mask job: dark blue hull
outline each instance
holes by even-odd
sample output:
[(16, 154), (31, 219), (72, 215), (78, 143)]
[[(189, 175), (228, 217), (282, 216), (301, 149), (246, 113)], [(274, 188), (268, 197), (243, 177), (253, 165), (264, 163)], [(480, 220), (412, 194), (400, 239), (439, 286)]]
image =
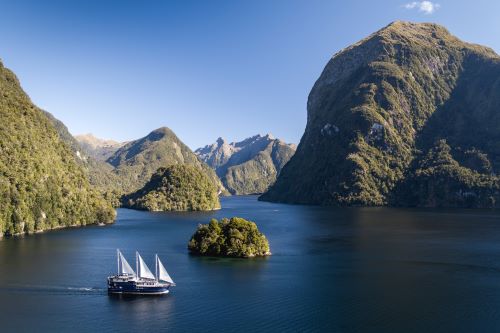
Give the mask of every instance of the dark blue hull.
[(108, 281), (108, 293), (115, 294), (124, 294), (147, 295), (157, 295), (168, 294), (170, 285), (148, 285), (138, 284), (134, 281), (118, 282)]

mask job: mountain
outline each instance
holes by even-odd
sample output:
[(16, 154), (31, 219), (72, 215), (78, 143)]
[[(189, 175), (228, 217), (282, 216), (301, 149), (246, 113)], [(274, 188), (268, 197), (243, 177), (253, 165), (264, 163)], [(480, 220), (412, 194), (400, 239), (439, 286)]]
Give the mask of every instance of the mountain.
[(172, 164), (185, 164), (192, 165), (203, 171), (212, 181), (217, 186), (220, 191), (224, 191), (224, 188), (213, 170), (203, 162), (167, 127), (163, 127), (153, 131), (143, 138), (129, 142), (122, 146), (111, 156), (106, 161), (115, 168), (114, 171), (118, 178), (119, 185), (122, 189), (124, 193), (130, 193), (136, 191), (144, 186), (150, 179), (153, 174), (161, 167), (165, 167)]
[(121, 147), (127, 143), (125, 142), (123, 143), (110, 140), (101, 139), (96, 137), (92, 134), (88, 133), (89, 134), (76, 135), (74, 138), (78, 141), (80, 145), (87, 155), (91, 156), (96, 159), (102, 161), (106, 161), (110, 157)]
[(206, 163), (215, 170), (225, 187), (233, 194), (253, 194), (265, 192), (275, 181), (278, 174), (294, 153), (296, 148), (294, 144), (288, 144), (268, 134), (264, 136), (258, 135), (246, 139), (240, 142), (227, 143), (224, 139), (218, 138), (215, 143), (196, 150), (195, 153)]
[(90, 185), (83, 169), (71, 149), (60, 137), (52, 122), (45, 113), (34, 105), (22, 89), (16, 76), (0, 62), (0, 156), (0, 235), (13, 235), (40, 231), (68, 226), (74, 226), (114, 221), (115, 213), (110, 204), (105, 201), (101, 194)]
[(363, 40), (335, 54), (326, 66), (310, 92), (307, 105), (307, 125), (296, 153), (284, 168), (275, 184), (262, 196), (261, 200), (294, 203), (332, 205), (393, 205), (439, 207), (500, 207), (500, 192), (498, 175), (500, 168), (500, 57), (489, 48), (464, 42), (450, 34), (444, 27), (434, 24), (419, 24), (404, 22), (395, 22)]
[(156, 211), (205, 211), (219, 209), (220, 205), (218, 195), (218, 188), (202, 169), (194, 165), (182, 164), (177, 164), (159, 168), (153, 175), (143, 188), (123, 198), (123, 206), (141, 210)]
[(82, 167), (91, 185), (104, 194), (105, 198), (115, 206), (119, 204), (118, 199), (120, 195), (120, 188), (116, 185), (119, 183), (117, 175), (113, 171), (113, 167), (109, 164), (97, 158), (93, 155), (89, 155), (88, 151), (82, 145), (75, 137), (73, 137), (63, 122), (54, 117), (50, 112), (43, 111), (56, 130), (62, 142), (64, 142), (72, 151), (78, 164)]

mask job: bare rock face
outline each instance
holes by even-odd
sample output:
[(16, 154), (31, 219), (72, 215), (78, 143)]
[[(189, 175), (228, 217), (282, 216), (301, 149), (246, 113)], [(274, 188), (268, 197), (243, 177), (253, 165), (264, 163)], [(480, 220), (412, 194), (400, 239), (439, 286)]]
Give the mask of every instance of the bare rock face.
[(226, 164), (232, 155), (240, 149), (231, 144), (226, 142), (223, 138), (219, 137), (215, 143), (206, 146), (202, 148), (197, 149), (195, 152), (203, 161), (213, 168), (216, 169)]
[(226, 188), (233, 194), (250, 194), (263, 193), (275, 181), (278, 174), (294, 153), (296, 148), (294, 144), (288, 144), (268, 134), (264, 136), (258, 135), (251, 137), (239, 142), (229, 143), (219, 137), (215, 143), (196, 150), (195, 153), (206, 163), (215, 170)]
[(444, 27), (434, 24), (417, 24), (405, 22), (395, 22), (363, 40), (335, 54), (326, 66), (310, 93), (307, 106), (307, 126), (296, 153), (282, 171), (276, 182), (260, 199), (279, 202), (331, 205), (387, 205), (492, 207), (500, 204), (499, 175), (500, 167), (500, 57), (489, 48), (463, 42), (449, 33)]

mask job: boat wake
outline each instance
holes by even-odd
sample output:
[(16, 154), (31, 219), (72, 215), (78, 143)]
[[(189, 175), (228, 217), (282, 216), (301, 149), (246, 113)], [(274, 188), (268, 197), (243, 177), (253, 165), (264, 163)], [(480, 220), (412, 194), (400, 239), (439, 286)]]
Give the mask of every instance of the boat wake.
[(65, 286), (41, 285), (7, 285), (9, 286), (0, 287), (0, 291), (21, 292), (43, 293), (52, 294), (95, 294), (106, 294), (107, 292), (106, 288), (96, 287), (87, 287)]

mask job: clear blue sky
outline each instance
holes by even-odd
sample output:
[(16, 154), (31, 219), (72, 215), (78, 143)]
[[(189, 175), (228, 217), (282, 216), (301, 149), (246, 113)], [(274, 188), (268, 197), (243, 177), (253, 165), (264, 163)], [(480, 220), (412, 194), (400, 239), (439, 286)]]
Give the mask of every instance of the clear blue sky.
[(334, 53), (397, 19), (441, 23), (462, 39), (490, 46), (498, 52), (500, 48), (500, 1), (472, 1), (438, 0), (430, 11), (428, 4), (408, 0), (368, 1), (335, 1), (331, 0), (275, 1), (269, 0), (229, 1), (49, 1), (0, 0), (0, 57), (6, 66), (13, 70), (34, 102), (63, 121), (73, 134), (92, 133), (100, 137), (124, 141), (138, 138), (161, 126), (169, 126), (192, 149), (213, 142), (219, 135), (233, 142), (258, 133), (271, 133), (289, 142), (299, 142), (306, 123), (306, 102), (309, 91), (329, 59)]

